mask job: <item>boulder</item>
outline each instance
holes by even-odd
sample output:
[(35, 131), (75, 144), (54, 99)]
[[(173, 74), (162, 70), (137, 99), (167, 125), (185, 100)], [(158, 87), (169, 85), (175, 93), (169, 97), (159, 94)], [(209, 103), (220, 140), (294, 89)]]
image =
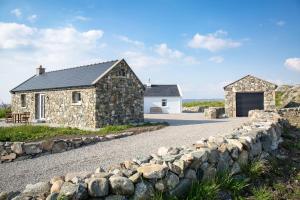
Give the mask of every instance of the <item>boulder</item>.
[(90, 196), (95, 197), (103, 197), (107, 195), (108, 195), (109, 191), (109, 183), (107, 179), (105, 178), (91, 178), (88, 183), (88, 192)]
[(170, 190), (176, 187), (176, 186), (179, 182), (179, 177), (175, 174), (171, 172), (169, 173), (168, 173), (165, 179), (166, 179), (167, 186), (169, 190)]
[(5, 192), (0, 192), (0, 200), (7, 200), (8, 196), (9, 195)]
[(54, 192), (59, 193), (62, 186), (64, 182), (63, 180), (58, 180), (56, 181), (52, 184), (50, 192), (53, 193)]
[(124, 196), (120, 195), (110, 195), (106, 197), (105, 196), (105, 200), (126, 200), (128, 199)]
[(6, 155), (1, 156), (1, 160), (4, 161), (11, 161), (15, 159), (17, 158), (15, 157), (17, 157), (15, 153), (11, 153)]
[(58, 141), (54, 143), (52, 149), (52, 153), (58, 153), (66, 151), (68, 147), (67, 143), (63, 141)]
[(240, 164), (239, 166), (238, 162), (234, 162), (233, 167), (232, 165), (231, 172), (229, 172), (233, 175), (240, 173), (241, 171)]
[(57, 199), (59, 195), (59, 193), (53, 192), (55, 193), (51, 193), (51, 194), (47, 196), (46, 200), (57, 200)]
[(68, 199), (72, 199), (81, 200), (86, 199), (88, 198), (88, 194), (87, 189), (85, 185), (80, 183), (81, 184), (73, 184), (69, 182), (65, 182), (62, 186), (60, 191), (59, 196), (64, 196)]
[(166, 180), (162, 179), (164, 180), (158, 180), (155, 184), (155, 189), (159, 191), (159, 192), (163, 192), (167, 190), (168, 187), (167, 186)]
[(41, 182), (34, 184), (30, 184), (26, 185), (25, 189), (22, 193), (25, 195), (30, 196), (41, 196), (48, 195), (50, 191), (50, 186), (49, 182)]
[(237, 161), (241, 166), (249, 164), (248, 163), (248, 152), (245, 150), (243, 150), (240, 154), (238, 160)]
[(168, 170), (168, 167), (164, 165), (154, 164), (150, 164), (148, 165), (142, 166), (137, 169), (138, 172), (142, 173), (144, 178), (151, 179), (158, 179), (163, 178)]
[(41, 146), (42, 150), (47, 151), (51, 151), (53, 147), (54, 141), (52, 140), (46, 140), (41, 142)]
[(50, 183), (51, 184), (52, 184), (57, 181), (60, 180), (64, 181), (64, 176), (55, 176), (51, 178)]
[(129, 177), (129, 178), (133, 183), (137, 183), (141, 177), (141, 173), (138, 172), (136, 173)]
[(192, 185), (192, 180), (190, 179), (182, 179), (176, 187), (169, 192), (170, 196), (173, 196), (179, 199), (184, 199), (189, 191)]
[(19, 155), (23, 154), (24, 153), (23, 148), (23, 143), (21, 142), (14, 142), (11, 146), (11, 150), (15, 153)]
[(185, 176), (184, 177), (188, 179), (195, 180), (197, 180), (197, 175), (196, 171), (192, 169), (188, 169), (187, 171), (186, 169)]
[(128, 196), (133, 194), (134, 192), (134, 186), (133, 182), (129, 179), (124, 177), (118, 176), (113, 176), (109, 178), (111, 188), (113, 193), (115, 194), (122, 195), (126, 195)]
[(75, 172), (67, 173), (65, 176), (65, 181), (68, 182), (72, 182), (72, 180), (76, 177), (77, 177), (83, 180), (87, 178), (91, 177), (92, 173), (87, 171), (83, 171), (81, 172)]
[(133, 200), (152, 200), (154, 196), (154, 190), (153, 186), (149, 183), (145, 181), (141, 182), (140, 182), (137, 184), (136, 185), (135, 191), (133, 196)]
[(23, 145), (25, 153), (28, 154), (38, 154), (42, 152), (42, 149), (40, 147), (41, 143), (39, 142), (35, 143), (26, 143)]

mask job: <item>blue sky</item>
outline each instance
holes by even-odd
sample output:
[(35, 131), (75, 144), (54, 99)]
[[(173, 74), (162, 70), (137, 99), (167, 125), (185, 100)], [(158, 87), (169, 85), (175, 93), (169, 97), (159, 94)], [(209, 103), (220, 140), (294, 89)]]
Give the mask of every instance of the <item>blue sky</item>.
[(152, 83), (163, 84), (179, 84), (183, 90), (184, 98), (223, 98), (223, 85), (249, 74), (280, 84), (300, 84), (300, 1), (292, 0), (223, 1), (219, 0), (211, 1), (177, 1), (173, 0), (149, 1), (46, 1), (26, 1), (0, 0), (0, 101), (10, 102), (10, 96), (8, 91), (35, 73), (35, 68), (41, 64), (45, 67), (47, 71), (104, 61), (125, 58), (144, 83), (150, 78)]

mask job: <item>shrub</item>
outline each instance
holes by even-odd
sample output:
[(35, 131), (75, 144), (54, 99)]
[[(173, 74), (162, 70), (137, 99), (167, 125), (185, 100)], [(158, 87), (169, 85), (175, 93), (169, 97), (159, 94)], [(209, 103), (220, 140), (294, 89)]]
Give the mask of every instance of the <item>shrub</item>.
[(202, 107), (224, 107), (224, 101), (195, 101), (193, 102), (189, 102), (183, 103), (183, 107), (193, 107), (197, 106)]
[(253, 188), (252, 192), (255, 198), (253, 199), (258, 200), (271, 200), (272, 198), (272, 194), (271, 192), (267, 187), (263, 186), (264, 187), (254, 188)]
[(214, 181), (205, 181), (203, 182), (194, 182), (190, 191), (189, 192), (187, 197), (186, 200), (204, 200), (209, 199), (213, 200), (217, 199), (219, 190), (219, 185)]
[(242, 166), (242, 170), (247, 176), (253, 180), (261, 176), (269, 171), (269, 168), (266, 162), (267, 161), (258, 160), (260, 161), (254, 161), (248, 164), (249, 165)]

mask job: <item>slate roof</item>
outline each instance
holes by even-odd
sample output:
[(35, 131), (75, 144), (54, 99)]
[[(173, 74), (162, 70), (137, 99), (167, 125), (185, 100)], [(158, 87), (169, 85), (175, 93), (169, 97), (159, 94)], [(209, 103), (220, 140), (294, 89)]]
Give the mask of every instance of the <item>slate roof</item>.
[(180, 97), (181, 95), (179, 89), (177, 85), (151, 85), (151, 87), (145, 86), (145, 91), (144, 96), (147, 97)]
[(112, 61), (94, 64), (65, 69), (61, 70), (46, 72), (40, 75), (36, 75), (30, 78), (18, 86), (11, 90), (11, 92), (15, 92), (33, 90), (55, 89), (62, 88), (75, 87), (88, 86), (92, 86), (94, 81), (99, 77), (105, 73), (108, 69), (118, 62), (118, 60), (114, 60), (116, 61)]
[(256, 78), (257, 79), (265, 82), (271, 85), (274, 85), (275, 89), (277, 88), (277, 85), (275, 84), (262, 79), (254, 76), (252, 75), (247, 75), (243, 77), (227, 85), (222, 88), (225, 89), (230, 86), (248, 77)]

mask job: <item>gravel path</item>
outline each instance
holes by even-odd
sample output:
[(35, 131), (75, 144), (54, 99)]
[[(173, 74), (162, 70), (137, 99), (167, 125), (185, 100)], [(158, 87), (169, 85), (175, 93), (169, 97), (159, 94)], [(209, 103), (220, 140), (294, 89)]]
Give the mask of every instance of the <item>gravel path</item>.
[(61, 153), (42, 156), (37, 158), (14, 162), (10, 163), (0, 164), (0, 191), (10, 191), (23, 190), (26, 184), (48, 180), (55, 175), (63, 175), (68, 172), (85, 171), (92, 171), (99, 166), (106, 167), (119, 163), (125, 160), (140, 156), (148, 155), (154, 152), (161, 146), (174, 146), (191, 145), (200, 138), (229, 132), (248, 120), (247, 118), (237, 118), (210, 120), (204, 119), (202, 114), (186, 113), (185, 114), (169, 115), (145, 115), (146, 119), (153, 121), (168, 121), (171, 125), (161, 130), (144, 133), (137, 135), (105, 142), (103, 142)]

